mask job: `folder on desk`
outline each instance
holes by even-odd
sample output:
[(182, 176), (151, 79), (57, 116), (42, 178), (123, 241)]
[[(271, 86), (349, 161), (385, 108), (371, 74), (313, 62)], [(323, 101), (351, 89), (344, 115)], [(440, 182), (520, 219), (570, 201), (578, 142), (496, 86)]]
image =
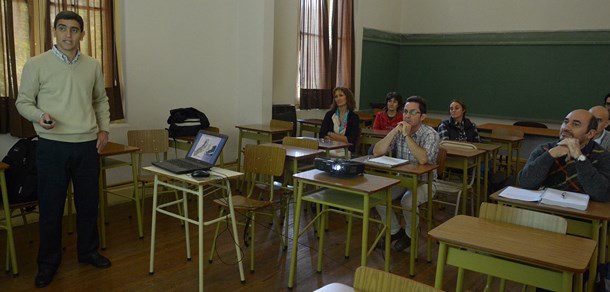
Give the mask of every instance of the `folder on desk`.
[(403, 159), (402, 159), (386, 156), (381, 156), (374, 158), (365, 160), (364, 163), (371, 163), (389, 167), (394, 167), (406, 164), (410, 161)]
[(541, 197), (541, 203), (545, 204), (571, 208), (579, 210), (586, 210), (588, 205), (589, 199), (589, 195), (574, 192), (564, 191), (559, 190), (551, 188), (546, 188)]

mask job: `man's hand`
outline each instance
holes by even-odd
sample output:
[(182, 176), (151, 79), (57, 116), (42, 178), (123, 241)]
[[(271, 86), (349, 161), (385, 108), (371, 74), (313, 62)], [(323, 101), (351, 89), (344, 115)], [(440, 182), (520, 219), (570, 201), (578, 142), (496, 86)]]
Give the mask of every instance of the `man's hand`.
[(104, 131), (101, 131), (97, 133), (97, 142), (96, 146), (98, 154), (100, 154), (105, 147), (108, 141), (108, 132)]
[(557, 143), (558, 147), (559, 146), (567, 147), (569, 155), (573, 158), (575, 159), (581, 155), (582, 154), (581, 150), (581, 146), (578, 139), (574, 138), (565, 138)]
[(403, 136), (407, 136), (410, 134), (411, 128), (412, 126), (406, 122), (402, 121), (398, 123), (396, 127), (400, 133), (402, 133)]
[(39, 121), (39, 125), (48, 130), (52, 129), (55, 127), (55, 123), (52, 119), (50, 115), (46, 113), (45, 113), (40, 117)]

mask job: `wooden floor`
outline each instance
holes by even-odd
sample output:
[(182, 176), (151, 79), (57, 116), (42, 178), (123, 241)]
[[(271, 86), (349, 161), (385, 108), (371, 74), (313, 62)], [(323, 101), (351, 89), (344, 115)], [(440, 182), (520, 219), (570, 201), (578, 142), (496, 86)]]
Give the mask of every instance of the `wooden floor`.
[[(110, 207), (110, 221), (107, 226), (108, 248), (101, 253), (112, 260), (112, 268), (99, 270), (88, 265), (78, 264), (76, 256), (76, 234), (64, 235), (65, 252), (62, 263), (54, 280), (45, 290), (52, 291), (196, 291), (198, 287), (197, 274), (197, 234), (195, 226), (191, 228), (191, 245), (193, 257), (191, 261), (186, 260), (184, 230), (176, 219), (163, 215), (158, 215), (158, 225), (154, 275), (149, 275), (150, 244), (151, 200), (147, 199), (145, 205), (145, 239), (137, 239), (135, 218), (129, 216), (133, 211), (133, 204), (123, 204)], [(240, 241), (245, 256), (246, 284), (240, 283), (234, 248), (228, 232), (221, 233), (218, 253), (211, 264), (207, 261), (214, 232), (214, 226), (205, 227), (204, 241), (204, 289), (208, 291), (287, 291), (290, 251), (283, 251), (276, 236), (267, 221), (256, 223), (256, 272), (250, 273), (248, 251)], [(315, 271), (317, 255), (317, 240), (313, 231), (306, 232), (299, 242), (296, 285), (292, 291), (311, 291), (328, 283), (339, 282), (352, 285), (354, 271), (359, 265), (361, 221), (355, 220), (350, 259), (345, 259), (343, 255), (346, 232), (345, 217), (333, 213), (324, 252), (324, 265), (322, 274)], [(38, 224), (34, 223), (26, 227), (17, 227), (15, 231), (18, 261), (20, 274), (16, 276), (6, 273), (0, 273), (0, 291), (26, 291), (35, 289), (34, 278), (37, 270), (36, 261), (38, 242), (37, 236)], [(433, 244), (433, 258), (431, 263), (426, 263), (425, 236), (426, 232), (422, 231), (414, 280), (433, 285), (436, 266), (437, 244)], [(409, 250), (401, 252), (392, 252), (391, 272), (405, 277), (408, 273)], [(469, 291), (482, 291), (485, 284), (485, 276), (466, 272), (465, 289)], [(454, 291), (456, 268), (446, 267), (444, 288), (448, 291)], [(368, 266), (383, 269), (383, 260), (381, 251), (376, 251), (369, 257)], [(206, 219), (217, 215), (217, 208), (206, 197), (204, 211)], [(0, 256), (4, 264), (6, 232), (0, 232)], [(444, 220), (452, 210), (436, 212), (436, 219)], [(509, 283), (507, 291), (521, 290), (520, 286)], [(194, 200), (190, 203), (190, 214), (196, 214)], [(26, 228), (31, 228), (32, 243)], [(312, 214), (310, 210), (303, 217), (310, 218)], [(238, 226), (241, 239), (243, 229)], [(287, 237), (292, 239), (292, 229)]]

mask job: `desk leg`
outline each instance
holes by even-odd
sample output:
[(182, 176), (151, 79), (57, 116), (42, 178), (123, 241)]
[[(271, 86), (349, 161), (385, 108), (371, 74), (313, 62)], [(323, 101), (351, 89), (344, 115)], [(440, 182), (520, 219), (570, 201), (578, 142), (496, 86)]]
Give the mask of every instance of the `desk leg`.
[[(203, 292), (204, 281), (203, 274), (204, 269), (203, 264), (203, 228), (204, 224), (203, 215), (203, 186), (199, 184), (198, 189), (198, 230), (198, 263), (199, 269), (198, 273), (199, 279), (199, 292)], [(186, 202), (186, 197), (184, 199)], [(184, 225), (187, 226), (187, 224)]]
[[(428, 232), (433, 229), (432, 228), (433, 223), (432, 225), (433, 197), (433, 187), (432, 172), (429, 172), (427, 176), (428, 176), (428, 182), (427, 180), (428, 188), (428, 203), (427, 222), (427, 228)], [(426, 259), (429, 264), (432, 260), (432, 241), (429, 235), (427, 238), (427, 257)]]
[(296, 263), (298, 248), (298, 242), (300, 230), (300, 222), (301, 210), (303, 187), (303, 183), (300, 179), (295, 181), (298, 187), (296, 199), (296, 204), (294, 208), (294, 217), (293, 222), (294, 226), (293, 231), (293, 240), (292, 244), (290, 266), (288, 284), (288, 288), (293, 288), (294, 283), (295, 279), (296, 267)]
[(133, 186), (133, 198), (135, 199), (136, 207), (136, 213), (138, 228), (138, 235), (141, 240), (144, 237), (143, 232), (143, 221), (142, 202), (143, 196), (141, 199), (138, 186), (139, 185), (138, 180), (138, 171), (136, 161), (136, 154), (137, 153), (133, 152), (130, 154), (132, 170)]
[[(473, 216), (477, 216), (478, 212), (478, 205), (480, 205), (481, 199), (482, 190), (481, 189), (481, 156), (477, 156), (476, 161), (475, 176), (476, 174), (476, 202), (474, 197), (472, 198), (473, 202), (471, 203), (476, 206), (475, 208), (471, 208), (471, 215)], [(486, 172), (484, 175), (486, 176)]]
[(384, 248), (385, 254), (385, 264), (384, 268), (386, 272), (389, 272), (390, 260), (390, 254), (391, 232), (390, 228), (391, 226), (391, 212), (393, 212), (392, 207), (392, 194), (391, 187), (386, 190), (386, 215), (385, 222), (386, 226), (385, 231), (385, 244)]
[(512, 142), (508, 142), (510, 143), (507, 143), (508, 147), (507, 160), (507, 175), (511, 176), (513, 172), (512, 170), (513, 146)]
[(237, 160), (238, 166), (238, 171), (242, 171), (241, 165), (242, 147), (243, 132), (240, 128), (239, 132), (238, 143), (238, 150), (237, 154), (238, 154)]
[(232, 199), (232, 195), (231, 191), (230, 182), (226, 177), (224, 180), (227, 190), (227, 196), (230, 216), (231, 224), (235, 246), (237, 262), (238, 262), (238, 267), (240, 275), (240, 279), (242, 283), (245, 283), (245, 277), (243, 267), (243, 263), (242, 256), (239, 244), (239, 239), (237, 230), (235, 213), (233, 204)]
[(153, 198), (151, 226), (151, 239), (150, 254), (149, 275), (154, 275), (154, 255), (155, 245), (156, 225), (157, 205), (158, 183), (158, 175), (154, 175), (153, 194)]
[(599, 242), (600, 244), (600, 220), (592, 220), (592, 239), (598, 243), (595, 248), (590, 262), (589, 269), (589, 277), (587, 283), (587, 291), (592, 292), (594, 291), (594, 285), (597, 272), (598, 256), (600, 248)]
[[(418, 194), (417, 189), (418, 188), (417, 183), (417, 179), (413, 179), (411, 190), (412, 194), (411, 221), (412, 219), (411, 226), (411, 241), (410, 254), (409, 275), (414, 277), (415, 273), (415, 260), (417, 255), (418, 245), (417, 219), (418, 214), (417, 213), (418, 202), (417, 199)], [(432, 210), (428, 210), (429, 213)]]
[[(482, 201), (487, 202), (488, 198), (488, 193), (489, 185), (488, 187), (489, 180), (489, 176), (488, 174), (490, 170), (489, 165), (489, 153), (485, 153), (484, 164), (484, 181), (482, 197)], [(476, 207), (476, 213), (478, 216), (481, 201), (479, 201), (477, 206)]]
[(447, 244), (443, 242), (440, 242), (439, 246), (437, 263), (435, 281), (435, 285), (434, 285), (436, 289), (440, 289), (442, 290), (443, 279), (444, 275), (444, 270), (447, 260)]
[(600, 249), (599, 262), (602, 263), (606, 263), (608, 262), (606, 258), (608, 252), (607, 248), (610, 249), (610, 246), (606, 247), (607, 243), (608, 233), (608, 221), (602, 219), (601, 224), (601, 231), (599, 245)]
[[(369, 201), (369, 196), (365, 194), (364, 199), (363, 221), (361, 244), (361, 266), (366, 266), (368, 250), (368, 243), (369, 221), (370, 210)], [(392, 208), (388, 208), (386, 213), (393, 212)], [(387, 213), (386, 216), (387, 219)]]
[[(190, 242), (190, 231), (189, 224), (188, 220), (184, 220), (185, 236), (186, 252), (187, 260), (191, 260), (192, 259), (191, 255)], [(183, 205), (184, 217), (185, 219), (189, 218), (188, 211), (188, 193), (184, 191), (182, 193), (182, 201)], [(199, 186), (200, 190), (203, 186)], [(200, 218), (198, 219), (201, 219), (201, 215)], [(185, 187), (184, 184), (183, 187)]]

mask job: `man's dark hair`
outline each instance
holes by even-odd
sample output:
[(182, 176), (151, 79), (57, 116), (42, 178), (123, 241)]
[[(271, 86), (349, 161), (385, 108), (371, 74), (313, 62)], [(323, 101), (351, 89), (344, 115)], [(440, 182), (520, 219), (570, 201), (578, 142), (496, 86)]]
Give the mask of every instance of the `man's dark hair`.
[(598, 123), (596, 117), (592, 115), (587, 129), (587, 134), (590, 130), (594, 130), (597, 131)]
[(84, 22), (82, 17), (78, 14), (74, 12), (70, 11), (60, 11), (56, 16), (54, 20), (54, 28), (57, 28), (58, 21), (61, 19), (68, 20), (74, 20), (78, 22), (80, 26), (81, 32), (84, 28)]
[(419, 109), (422, 115), (427, 113), (427, 106), (425, 101), (422, 97), (418, 96), (410, 96), (412, 97), (407, 98), (406, 103), (413, 102), (418, 103), (419, 105)]

